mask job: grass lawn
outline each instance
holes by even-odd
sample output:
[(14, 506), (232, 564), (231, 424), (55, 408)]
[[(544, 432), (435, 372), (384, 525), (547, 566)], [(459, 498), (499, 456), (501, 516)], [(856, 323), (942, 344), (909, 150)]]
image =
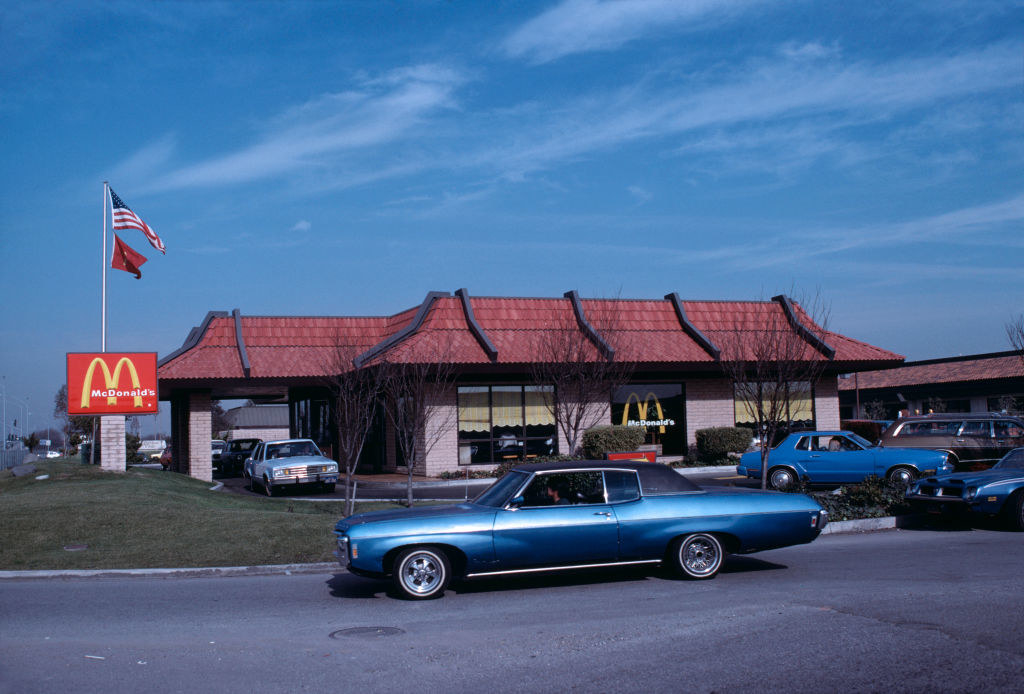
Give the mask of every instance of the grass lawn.
[[(94, 569), (229, 566), (333, 561), (333, 525), (343, 514), (343, 502), (304, 502), (240, 496), (210, 491), (211, 484), (169, 472), (134, 468), (124, 473), (103, 472), (96, 466), (81, 465), (75, 458), (35, 462), (36, 474), (16, 479), (9, 470), (0, 472), (0, 570), (63, 569)], [(398, 507), (391, 502), (360, 503), (358, 511)], [(66, 551), (65, 545), (87, 545), (84, 551)], [(35, 476), (49, 474), (48, 480), (35, 480)]]

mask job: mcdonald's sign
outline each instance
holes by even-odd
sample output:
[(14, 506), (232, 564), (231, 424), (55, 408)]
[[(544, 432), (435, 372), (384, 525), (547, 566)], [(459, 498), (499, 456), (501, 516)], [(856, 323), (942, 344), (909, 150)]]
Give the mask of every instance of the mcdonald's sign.
[[(665, 426), (673, 426), (677, 423), (673, 419), (665, 417), (661, 404), (657, 396), (652, 391), (646, 394), (642, 401), (637, 392), (631, 392), (627, 397), (623, 411), (621, 424), (625, 426), (648, 427), (658, 426), (658, 434), (666, 434)], [(637, 419), (630, 418), (630, 408), (633, 403), (636, 403)], [(654, 404), (654, 413), (658, 416), (649, 418), (651, 404)]]
[(149, 414), (158, 412), (157, 377), (157, 353), (67, 353), (67, 375), (68, 415)]

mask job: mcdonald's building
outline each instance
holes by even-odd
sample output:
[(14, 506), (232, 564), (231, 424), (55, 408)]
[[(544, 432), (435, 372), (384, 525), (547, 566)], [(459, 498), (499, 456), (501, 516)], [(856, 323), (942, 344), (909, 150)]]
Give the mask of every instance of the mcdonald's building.
[[(557, 359), (550, 345), (568, 340), (591, 359), (610, 359), (629, 365), (627, 384), (583, 403), (593, 422), (642, 427), (648, 444), (663, 457), (683, 456), (701, 428), (744, 424), (749, 418), (721, 361), (723, 344), (741, 344), (744, 335), (772, 325), (811, 343), (810, 358), (822, 360), (821, 374), (804, 399), (790, 403), (790, 420), (824, 428), (839, 428), (838, 375), (899, 366), (902, 356), (834, 332), (818, 329), (800, 306), (783, 295), (768, 301), (688, 301), (672, 293), (660, 299), (584, 299), (573, 290), (556, 298), (472, 297), (462, 288), (455, 292), (430, 292), (420, 304), (389, 316), (247, 316), (238, 311), (212, 311), (190, 332), (181, 347), (158, 361), (159, 398), (171, 404), (172, 453), (175, 469), (199, 478), (210, 478), (211, 400), (246, 398), (262, 403), (288, 403), (291, 436), (313, 438), (328, 454), (336, 450), (329, 379), (341, 369), (372, 368), (384, 362), (446, 362), (455, 372), (455, 387), (439, 388), (426, 427), (436, 441), (414, 473), (434, 476), (445, 471), (488, 468), (505, 461), (569, 452), (549, 406), (553, 398), (568, 397), (552, 383), (539, 382), (537, 365)], [(388, 418), (379, 412), (360, 459), (360, 472), (407, 471)]]

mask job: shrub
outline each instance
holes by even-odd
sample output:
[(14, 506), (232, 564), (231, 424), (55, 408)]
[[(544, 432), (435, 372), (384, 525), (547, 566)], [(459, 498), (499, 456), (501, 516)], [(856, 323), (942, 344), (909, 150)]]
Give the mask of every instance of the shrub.
[(810, 494), (829, 514), (829, 520), (836, 521), (880, 517), (907, 513), (910, 509), (903, 498), (906, 489), (904, 485), (887, 481), (871, 475), (862, 484), (842, 486), (833, 492), (811, 492), (804, 486), (793, 491)]
[(745, 427), (715, 427), (697, 430), (696, 435), (697, 453), (699, 458), (703, 460), (717, 460), (727, 458), (729, 453), (740, 453), (746, 451), (751, 445), (751, 430)]
[(634, 451), (645, 442), (646, 435), (643, 428), (618, 425), (594, 426), (583, 433), (582, 448), (585, 459), (603, 459), (607, 452), (626, 451)]

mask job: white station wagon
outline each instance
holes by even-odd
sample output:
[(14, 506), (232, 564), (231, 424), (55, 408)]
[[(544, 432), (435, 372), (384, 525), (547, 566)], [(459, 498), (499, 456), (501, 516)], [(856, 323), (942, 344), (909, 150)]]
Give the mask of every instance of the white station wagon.
[(249, 488), (255, 492), (259, 486), (269, 496), (274, 496), (276, 492), (286, 486), (313, 485), (326, 492), (333, 492), (338, 478), (338, 463), (324, 456), (313, 441), (309, 439), (289, 439), (284, 440), (261, 442), (255, 448), (251, 456), (243, 463), (243, 476), (249, 480)]

